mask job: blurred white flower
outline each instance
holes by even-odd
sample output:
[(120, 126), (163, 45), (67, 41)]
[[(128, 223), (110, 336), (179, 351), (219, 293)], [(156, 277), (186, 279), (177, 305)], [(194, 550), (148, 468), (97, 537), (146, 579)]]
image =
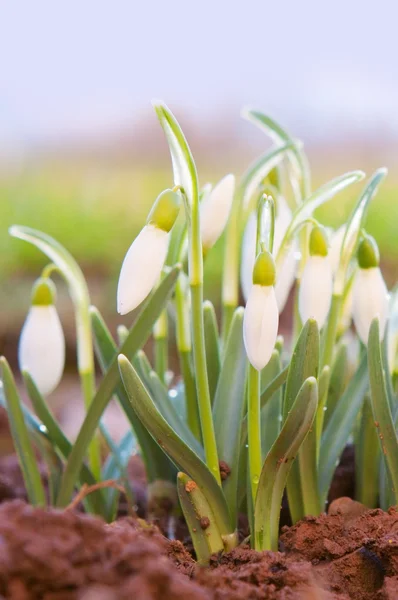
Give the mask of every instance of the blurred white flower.
[(353, 319), (357, 333), (362, 342), (367, 346), (370, 327), (374, 318), (378, 317), (379, 321), (380, 341), (384, 338), (384, 333), (388, 315), (388, 306), (389, 302), (388, 291), (379, 267), (374, 267), (370, 268), (359, 268), (355, 276), (353, 287)]
[(330, 245), (328, 254), (333, 274), (335, 274), (339, 265), (342, 246), (343, 241), (347, 226), (343, 225), (333, 232), (330, 239)]
[(136, 308), (148, 296), (159, 279), (167, 254), (169, 239), (169, 232), (150, 224), (143, 228), (130, 247), (124, 259), (119, 278), (117, 293), (117, 310), (119, 314), (124, 315)]
[[(243, 295), (247, 302), (252, 284), (252, 273), (255, 260), (256, 238), (256, 214), (254, 211), (249, 217), (244, 233), (242, 243), (241, 266), (241, 283)], [(282, 267), (277, 274), (275, 289), (275, 293), (279, 311), (281, 313), (285, 305), (296, 276), (297, 261), (295, 257), (297, 250), (297, 243), (294, 241), (283, 263)], [(273, 255), (277, 254), (284, 236), (292, 218), (292, 213), (284, 198), (281, 195), (278, 199), (277, 212), (275, 223)]]
[(332, 293), (332, 271), (328, 256), (313, 255), (308, 258), (304, 268), (300, 284), (298, 302), (300, 318), (304, 324), (310, 317), (317, 321), (319, 328), (323, 327), (330, 309)]
[(19, 342), (18, 359), (20, 370), (28, 372), (34, 381), (41, 394), (45, 396), (49, 394), (56, 388), (60, 381), (63, 373), (65, 361), (65, 342), (62, 327), (55, 306), (51, 303), (36, 303), (33, 299), (33, 303), (23, 326)]
[(224, 230), (228, 220), (233, 199), (235, 187), (235, 179), (234, 175), (230, 174), (224, 177), (210, 192), (204, 195), (204, 199), (200, 205), (201, 235), (203, 248), (206, 250), (210, 249), (216, 242)]

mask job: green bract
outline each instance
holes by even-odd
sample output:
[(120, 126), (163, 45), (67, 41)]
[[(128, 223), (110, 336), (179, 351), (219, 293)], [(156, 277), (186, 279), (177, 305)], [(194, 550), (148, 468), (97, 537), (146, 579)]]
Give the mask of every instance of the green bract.
[[(75, 309), (78, 367), (87, 414), (74, 442), (68, 439), (29, 372), (21, 373), (33, 409), (23, 405), (9, 363), (1, 357), (0, 404), (8, 410), (11, 431), (30, 502), (39, 505), (50, 503), (61, 508), (69, 504), (77, 490), (86, 485), (84, 509), (112, 521), (118, 510), (119, 489), (105, 487), (109, 479), (123, 485), (128, 502), (135, 503), (127, 477), (127, 464), (132, 453), (140, 453), (151, 490), (178, 498), (200, 563), (207, 564), (212, 553), (228, 551), (238, 544), (238, 517), (241, 512), (248, 517), (251, 547), (260, 550), (278, 550), (280, 504), (286, 488), (292, 522), (324, 511), (335, 469), (346, 445), (353, 439), (356, 446), (357, 499), (371, 506), (397, 503), (398, 477), (398, 292), (393, 292), (384, 342), (380, 344), (378, 316), (374, 313), (370, 288), (368, 305), (356, 286), (358, 274), (363, 284), (379, 264), (378, 246), (365, 230), (368, 207), (387, 171), (380, 169), (368, 180), (345, 227), (334, 277), (331, 309), (320, 330), (315, 319), (300, 323), (297, 302), (293, 309), (293, 328), (283, 338), (277, 336), (278, 304), (287, 273), (289, 286), (302, 275), (308, 256), (326, 256), (329, 250), (324, 229), (313, 216), (317, 208), (365, 177), (361, 170), (342, 174), (313, 192), (308, 161), (301, 142), (291, 137), (280, 125), (259, 111), (247, 110), (245, 116), (269, 136), (275, 144), (243, 172), (234, 197), (225, 236), (222, 283), (222, 325), (220, 334), (217, 306), (204, 299), (204, 254), (201, 237), (200, 204), (200, 186), (193, 154), (176, 118), (162, 102), (154, 105), (170, 149), (175, 189), (161, 192), (148, 216), (147, 225), (167, 232), (168, 253), (165, 267), (130, 328), (119, 326), (116, 342), (97, 308), (91, 306), (87, 284), (79, 266), (66, 249), (45, 233), (14, 225), (9, 233), (33, 244), (51, 260), (34, 286), (30, 317), (54, 312), (40, 309), (54, 303), (53, 273), (58, 272), (66, 281)], [(347, 335), (351, 294), (366, 314), (363, 320), (370, 326), (368, 346), (355, 351)], [(239, 265), (247, 219), (253, 233), (249, 250), (251, 284), (247, 309), (239, 305)], [(112, 397), (120, 404), (130, 428), (118, 444), (112, 439), (102, 416)], [(47, 466), (49, 495), (45, 493), (36, 458), (36, 450)], [(103, 376), (94, 380), (94, 353)], [(107, 459), (101, 464), (100, 444), (107, 446)], [(151, 336), (154, 342), (147, 354), (144, 347)], [(177, 357), (169, 355), (175, 338)], [(308, 267), (323, 262), (312, 257)], [(373, 272), (385, 287), (379, 269)], [(249, 339), (251, 365), (245, 349)]]

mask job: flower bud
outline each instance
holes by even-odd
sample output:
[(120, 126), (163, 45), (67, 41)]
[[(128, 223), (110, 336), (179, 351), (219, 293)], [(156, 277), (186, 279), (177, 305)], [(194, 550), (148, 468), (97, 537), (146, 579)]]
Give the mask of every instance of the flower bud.
[(224, 177), (209, 193), (205, 195), (200, 207), (201, 232), (202, 244), (205, 251), (211, 248), (216, 242), (223, 232), (227, 224), (234, 194), (235, 184), (235, 177), (231, 174)]
[(323, 228), (316, 226), (311, 231), (309, 247), (310, 255), (305, 265), (300, 284), (298, 303), (300, 317), (303, 323), (312, 318), (317, 321), (319, 328), (323, 327), (330, 309), (332, 293), (332, 270), (328, 255), (327, 239)]
[(169, 239), (169, 234), (178, 216), (181, 202), (179, 195), (171, 190), (166, 190), (159, 195), (148, 216), (146, 225), (141, 231), (130, 247), (124, 259), (119, 278), (117, 294), (117, 310), (122, 316), (135, 309), (149, 294), (159, 279), (167, 254)]
[(370, 236), (366, 236), (361, 242), (358, 248), (357, 255), (359, 268), (355, 276), (353, 287), (353, 319), (357, 333), (362, 342), (367, 345), (370, 327), (374, 318), (378, 317), (380, 329), (380, 340), (384, 338), (384, 333), (388, 315), (388, 304), (389, 302), (388, 291), (379, 267), (379, 255), (376, 243)]
[(65, 342), (62, 327), (54, 305), (55, 297), (55, 287), (51, 281), (45, 278), (37, 280), (33, 288), (32, 297), (32, 304), (22, 329), (19, 342), (18, 357), (20, 371), (28, 371), (42, 395), (48, 395), (56, 388), (60, 381), (63, 373), (65, 361)]
[(244, 342), (248, 358), (253, 367), (260, 371), (267, 365), (271, 357), (276, 342), (279, 320), (279, 316), (273, 283), (275, 279), (275, 266), (272, 256), (267, 252), (262, 252), (257, 257), (253, 271), (253, 284), (250, 291), (244, 314), (243, 327)]

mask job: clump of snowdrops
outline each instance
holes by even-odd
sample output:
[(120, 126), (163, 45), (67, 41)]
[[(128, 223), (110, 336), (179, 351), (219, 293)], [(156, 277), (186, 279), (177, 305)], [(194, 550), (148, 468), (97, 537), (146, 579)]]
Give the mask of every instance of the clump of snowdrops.
[[(10, 235), (35, 245), (50, 259), (33, 288), (30, 309), (20, 337), (19, 366), (35, 413), (22, 404), (6, 358), (1, 359), (3, 385), (0, 396), (8, 411), (14, 441), (31, 503), (67, 507), (76, 491), (84, 485), (93, 491), (84, 498), (85, 509), (112, 521), (117, 511), (118, 489), (101, 488), (101, 483), (123, 479), (130, 454), (137, 450), (145, 463), (149, 484), (170, 493), (170, 481), (176, 486), (180, 505), (190, 531), (198, 560), (206, 564), (211, 554), (237, 546), (237, 514), (246, 513), (250, 527), (250, 543), (255, 550), (277, 549), (280, 508), (285, 487), (292, 521), (324, 511), (335, 468), (348, 441), (356, 443), (357, 499), (369, 506), (396, 504), (398, 491), (398, 293), (389, 294), (381, 273), (377, 243), (365, 230), (368, 207), (387, 171), (380, 169), (364, 184), (351, 216), (336, 232), (324, 227), (314, 218), (314, 210), (366, 176), (360, 171), (349, 172), (312, 191), (308, 162), (302, 145), (262, 112), (247, 110), (243, 115), (269, 135), (275, 144), (242, 174), (237, 182), (231, 173), (216, 184), (200, 187), (194, 159), (177, 120), (163, 103), (153, 104), (170, 149), (173, 169), (173, 185), (159, 194), (140, 233), (132, 243), (122, 263), (117, 292), (117, 310), (122, 315), (141, 307), (130, 329), (119, 327), (115, 341), (97, 309), (90, 304), (89, 292), (81, 270), (66, 249), (46, 234), (21, 226), (12, 226)], [(65, 356), (63, 331), (55, 306), (54, 273), (66, 279), (75, 310), (77, 338), (77, 365), (86, 406), (86, 416), (74, 444), (66, 437), (45, 400), (62, 378)], [(221, 332), (213, 305), (203, 298), (203, 263), (221, 234), (225, 234), (222, 277)], [(116, 396), (132, 427), (119, 444), (114, 443), (101, 418), (112, 396)], [(293, 329), (285, 341), (278, 333), (279, 318), (294, 287)], [(35, 446), (49, 468), (49, 499), (44, 491), (35, 456)], [(178, 374), (168, 371), (170, 339), (175, 335), (180, 368)], [(94, 354), (104, 375), (97, 386), (94, 377)], [(152, 334), (154, 353), (148, 358), (142, 348)], [(105, 440), (110, 454), (103, 463), (99, 445)]]

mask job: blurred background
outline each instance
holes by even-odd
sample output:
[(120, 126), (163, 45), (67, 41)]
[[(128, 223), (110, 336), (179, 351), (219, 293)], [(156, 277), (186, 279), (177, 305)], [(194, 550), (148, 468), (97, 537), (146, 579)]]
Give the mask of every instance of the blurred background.
[[(396, 0), (319, 2), (315, 0), (234, 2), (223, 0), (182, 1), (72, 0), (68, 2), (15, 0), (1, 3), (0, 14), (0, 351), (15, 362), (18, 334), (29, 305), (30, 285), (47, 261), (35, 248), (8, 236), (7, 229), (13, 222), (38, 228), (55, 237), (71, 251), (87, 276), (94, 303), (103, 311), (114, 332), (118, 319), (116, 315), (116, 282), (123, 256), (144, 220), (150, 205), (162, 189), (173, 184), (167, 145), (149, 101), (154, 97), (163, 99), (177, 115), (193, 150), (202, 184), (233, 171), (239, 178), (252, 159), (271, 144), (264, 134), (239, 117), (242, 106), (251, 105), (267, 113), (304, 141), (312, 166), (315, 186), (350, 169), (362, 168), (369, 174), (378, 166), (389, 166), (389, 177), (372, 206), (367, 225), (380, 244), (386, 276), (391, 283), (397, 274), (398, 240), (398, 77), (396, 25), (398, 14)], [(357, 185), (321, 210), (320, 217), (326, 224), (337, 225), (343, 222), (361, 190)], [(217, 303), (220, 268), (222, 240), (208, 257), (209, 292)], [(60, 313), (70, 341), (74, 335), (72, 308), (61, 286)]]

